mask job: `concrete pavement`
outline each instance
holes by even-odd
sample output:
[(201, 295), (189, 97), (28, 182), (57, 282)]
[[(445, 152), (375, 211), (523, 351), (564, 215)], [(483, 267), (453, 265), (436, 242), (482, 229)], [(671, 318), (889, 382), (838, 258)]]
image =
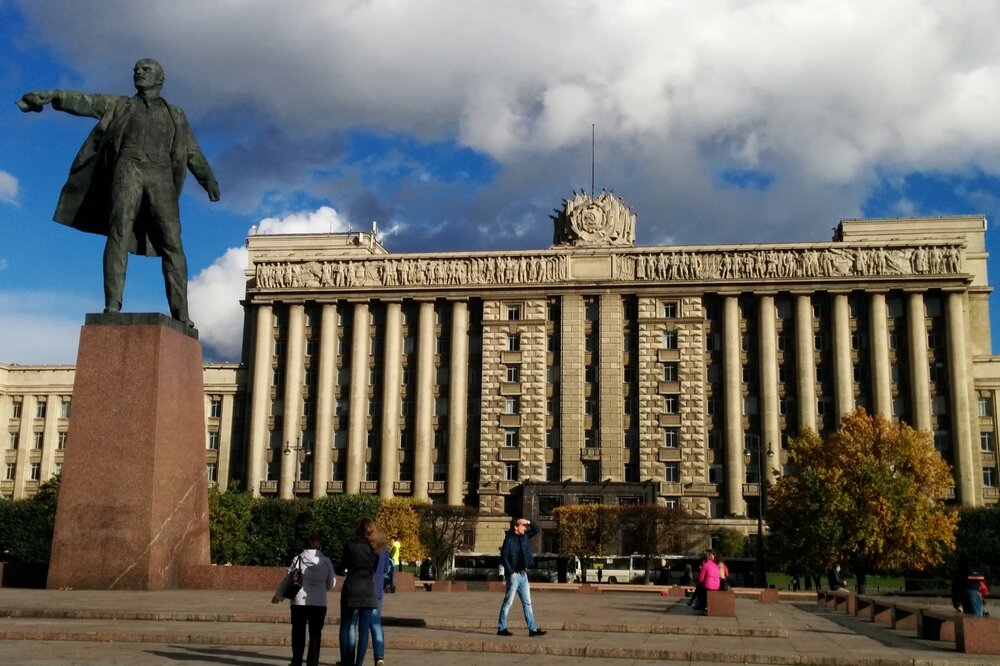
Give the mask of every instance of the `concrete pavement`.
[[(536, 618), (549, 635), (529, 639), (517, 601), (512, 609), (510, 626), (517, 636), (506, 638), (495, 636), (500, 593), (482, 591), (401, 593), (387, 596), (383, 609), (388, 664), (519, 664), (529, 658), (533, 664), (575, 664), (586, 658), (586, 666), (649, 664), (766, 663), (835, 666), (986, 664), (990, 658), (957, 653), (953, 644), (917, 640), (914, 633), (894, 631), (817, 607), (810, 593), (778, 604), (764, 605), (750, 599), (737, 599), (737, 618), (715, 618), (694, 615), (683, 601), (645, 593), (610, 592), (600, 595), (538, 589), (532, 595)], [(154, 592), (118, 591), (58, 591), (0, 588), (0, 664), (228, 664), (239, 666), (284, 664), (289, 654), (288, 606), (271, 604), (268, 592), (179, 590)], [(330, 603), (321, 664), (337, 662), (338, 597), (334, 591)]]

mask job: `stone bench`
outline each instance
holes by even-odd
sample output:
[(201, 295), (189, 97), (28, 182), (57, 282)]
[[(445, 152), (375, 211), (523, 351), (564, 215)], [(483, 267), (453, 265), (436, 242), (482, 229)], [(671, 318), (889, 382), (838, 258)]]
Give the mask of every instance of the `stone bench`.
[(764, 588), (759, 591), (758, 598), (758, 602), (764, 604), (771, 604), (779, 602), (779, 591), (775, 588)]
[(973, 654), (987, 654), (1000, 655), (1000, 618), (982, 618), (964, 615), (952, 609), (924, 607), (911, 603), (864, 595), (856, 596), (856, 616), (871, 620), (876, 624), (890, 626), (896, 630), (914, 630), (920, 639), (954, 642), (958, 651)]
[(920, 639), (951, 641), (956, 640), (956, 623), (961, 620), (961, 615), (955, 610), (941, 610), (922, 608), (917, 612), (917, 634)]
[(892, 605), (890, 613), (891, 617), (891, 628), (898, 630), (916, 630), (918, 618), (922, 607), (911, 604), (894, 602)]
[(857, 600), (857, 595), (851, 592), (840, 590), (841, 591), (825, 590), (817, 592), (817, 603), (819, 606), (829, 608), (852, 615), (856, 614)]
[(731, 590), (726, 591), (718, 590), (707, 590), (707, 615), (717, 617), (735, 617), (735, 593)]
[(891, 626), (892, 622), (892, 612), (893, 602), (887, 600), (883, 598), (864, 595), (858, 595), (856, 598), (856, 616), (874, 622), (875, 624)]

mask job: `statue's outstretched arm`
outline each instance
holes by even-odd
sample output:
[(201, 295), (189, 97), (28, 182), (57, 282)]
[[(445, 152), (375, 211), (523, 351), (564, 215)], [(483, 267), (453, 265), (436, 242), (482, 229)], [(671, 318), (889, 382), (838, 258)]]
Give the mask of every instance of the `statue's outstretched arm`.
[(40, 90), (29, 92), (23, 95), (16, 103), (22, 112), (41, 112), (44, 105), (52, 102), (58, 92), (54, 90)]

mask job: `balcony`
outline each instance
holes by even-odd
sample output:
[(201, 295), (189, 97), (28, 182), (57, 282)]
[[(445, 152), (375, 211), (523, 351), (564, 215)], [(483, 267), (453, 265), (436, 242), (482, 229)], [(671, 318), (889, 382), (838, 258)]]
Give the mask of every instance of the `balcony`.
[(504, 446), (499, 449), (498, 456), (498, 460), (506, 462), (513, 462), (521, 460), (521, 451), (519, 447), (508, 447)]
[(343, 481), (327, 481), (327, 493), (332, 494), (343, 493)]
[(360, 481), (360, 492), (367, 494), (375, 494), (378, 490), (378, 481)]
[(671, 462), (680, 461), (682, 458), (680, 448), (662, 447), (658, 449), (658, 462)]
[(260, 482), (260, 490), (261, 494), (275, 494), (277, 491), (277, 484), (279, 483), (275, 480), (266, 480)]
[(429, 481), (428, 484), (428, 494), (441, 494), (445, 492), (445, 482), (441, 481)]
[(393, 490), (394, 494), (412, 494), (412, 481), (394, 481), (393, 484)]

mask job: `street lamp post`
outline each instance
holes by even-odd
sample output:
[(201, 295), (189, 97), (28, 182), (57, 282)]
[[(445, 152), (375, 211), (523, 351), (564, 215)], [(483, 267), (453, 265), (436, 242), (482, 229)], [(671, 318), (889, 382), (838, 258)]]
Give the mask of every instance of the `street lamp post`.
[[(755, 561), (756, 569), (755, 577), (762, 589), (767, 587), (763, 523), (766, 504), (766, 498), (767, 480), (765, 476), (764, 457), (761, 440), (757, 440), (758, 495), (756, 555)], [(768, 460), (774, 456), (774, 451), (769, 441), (766, 453)]]

